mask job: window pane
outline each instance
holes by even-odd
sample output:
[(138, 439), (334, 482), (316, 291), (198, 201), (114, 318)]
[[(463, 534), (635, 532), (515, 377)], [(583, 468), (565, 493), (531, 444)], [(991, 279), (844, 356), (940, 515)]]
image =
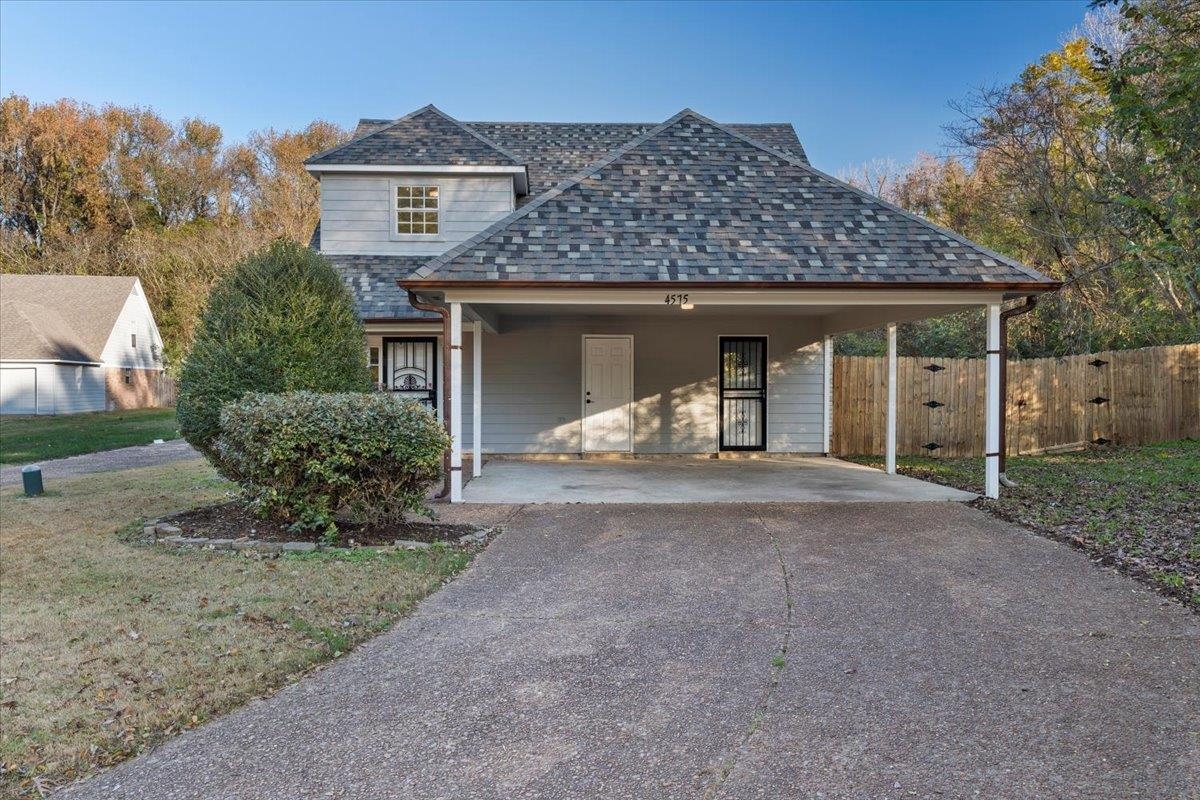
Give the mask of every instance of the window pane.
[(426, 197), (437, 198), (439, 189), (435, 186), (426, 187)]
[(397, 232), (401, 234), (407, 234), (413, 232), (413, 226), (406, 222), (402, 222), (397, 224)]
[(397, 197), (401, 198), (412, 197), (412, 188), (405, 186), (398, 186), (397, 189)]
[(431, 223), (427, 223), (425, 227), (426, 228), (425, 232), (428, 234), (438, 234), (438, 224), (435, 222)]

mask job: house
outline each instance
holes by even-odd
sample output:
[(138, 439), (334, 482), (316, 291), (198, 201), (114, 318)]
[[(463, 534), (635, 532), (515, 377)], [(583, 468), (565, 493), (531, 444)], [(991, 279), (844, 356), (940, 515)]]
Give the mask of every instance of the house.
[(159, 406), (163, 368), (162, 340), (139, 280), (135, 277), (0, 274), (0, 412), (7, 414), (59, 414)]
[[(464, 122), (428, 106), (395, 120), (363, 119), (350, 142), (308, 159), (307, 168), (321, 184), (321, 219), (312, 244), (335, 265), (352, 291), (369, 336), (370, 361), (383, 388), (442, 409), (454, 439), (450, 462), (452, 500), (462, 500), (462, 454), (470, 452), (472, 475), (480, 476), (484, 454), (570, 458), (644, 455), (820, 454), (829, 452), (832, 334), (888, 325), (891, 352), (895, 351), (895, 323), (968, 309), (983, 309), (988, 321), (987, 492), (998, 494), (1000, 304), (1058, 287), (1038, 272), (815, 170), (790, 124), (721, 124), (687, 109), (658, 124)], [(888, 468), (894, 472), (894, 413), (890, 414)]]

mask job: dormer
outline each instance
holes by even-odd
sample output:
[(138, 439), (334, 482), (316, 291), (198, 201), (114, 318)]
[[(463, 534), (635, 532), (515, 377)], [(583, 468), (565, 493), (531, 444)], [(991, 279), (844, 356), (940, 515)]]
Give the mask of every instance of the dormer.
[(323, 253), (373, 255), (438, 255), (476, 234), (515, 209), (519, 198), (529, 193), (528, 172), (519, 158), (430, 105), (394, 121), (364, 121), (349, 142), (306, 160), (306, 169), (320, 181), (321, 197), (320, 249)]

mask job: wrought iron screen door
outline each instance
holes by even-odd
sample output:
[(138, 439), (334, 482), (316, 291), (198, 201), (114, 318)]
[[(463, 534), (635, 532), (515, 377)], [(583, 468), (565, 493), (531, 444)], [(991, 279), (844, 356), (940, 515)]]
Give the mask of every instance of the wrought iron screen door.
[(437, 359), (437, 340), (433, 338), (385, 339), (384, 386), (401, 397), (416, 400), (429, 408), (436, 409), (438, 404)]
[(766, 355), (767, 341), (765, 337), (720, 337), (719, 423), (720, 437), (719, 445), (721, 450), (766, 450), (766, 394), (767, 386)]

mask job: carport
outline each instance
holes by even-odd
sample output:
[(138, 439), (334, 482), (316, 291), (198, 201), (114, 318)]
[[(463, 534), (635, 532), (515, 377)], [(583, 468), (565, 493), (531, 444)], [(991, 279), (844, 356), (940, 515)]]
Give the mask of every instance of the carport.
[(866, 502), (965, 501), (975, 498), (974, 494), (832, 458), (762, 458), (746, 459), (647, 458), (608, 460), (489, 460), (485, 471), (464, 486), (463, 497), (465, 503), (690, 503), (713, 502)]

